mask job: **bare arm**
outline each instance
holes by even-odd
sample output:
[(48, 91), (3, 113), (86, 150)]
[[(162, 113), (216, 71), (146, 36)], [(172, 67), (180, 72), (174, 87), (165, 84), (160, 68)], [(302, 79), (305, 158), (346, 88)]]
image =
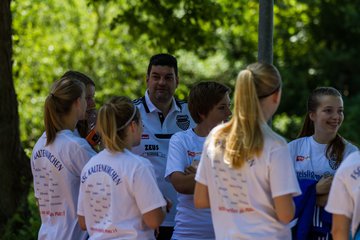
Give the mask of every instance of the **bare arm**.
[(163, 221), (165, 217), (166, 213), (165, 212), (162, 208), (157, 208), (143, 214), (143, 220), (148, 227), (152, 229), (154, 229), (158, 228)]
[(170, 176), (169, 178), (176, 191), (183, 194), (194, 194), (195, 184), (195, 179), (194, 181), (195, 175), (194, 173), (188, 174), (187, 174), (180, 172), (173, 172)]
[(274, 202), (275, 210), (277, 217), (279, 221), (285, 224), (289, 223), (294, 217), (295, 213), (295, 206), (293, 202), (293, 199), (291, 194), (287, 194), (285, 195), (284, 195), (273, 198)]
[(350, 227), (350, 219), (344, 215), (337, 214), (333, 214), (333, 219), (332, 228), (331, 232), (334, 240), (347, 240), (349, 239)]
[(210, 203), (208, 191), (208, 187), (198, 182), (196, 182), (194, 194), (194, 204), (196, 208), (210, 208)]
[(323, 207), (327, 204), (329, 194), (331, 186), (333, 180), (333, 176), (323, 176), (316, 185), (316, 205)]
[(78, 221), (80, 228), (84, 231), (86, 231), (86, 227), (85, 218), (84, 216), (78, 215)]

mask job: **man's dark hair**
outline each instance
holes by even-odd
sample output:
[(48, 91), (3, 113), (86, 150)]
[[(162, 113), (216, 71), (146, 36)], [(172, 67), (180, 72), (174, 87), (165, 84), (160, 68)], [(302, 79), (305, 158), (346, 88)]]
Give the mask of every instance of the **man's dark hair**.
[(161, 53), (159, 54), (157, 54), (151, 57), (149, 63), (147, 73), (148, 77), (150, 75), (151, 69), (153, 65), (156, 66), (166, 66), (174, 68), (175, 74), (177, 78), (178, 74), (177, 59), (173, 56), (169, 54)]

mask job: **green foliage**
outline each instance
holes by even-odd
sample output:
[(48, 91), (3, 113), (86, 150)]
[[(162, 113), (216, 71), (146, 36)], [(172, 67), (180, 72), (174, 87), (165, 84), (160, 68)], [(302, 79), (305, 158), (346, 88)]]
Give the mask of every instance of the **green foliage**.
[(37, 234), (41, 224), (38, 208), (36, 205), (36, 203), (32, 187), (31, 187), (29, 195), (27, 201), (20, 206), (19, 206), (18, 210), (8, 222), (4, 229), (4, 233), (1, 237), (2, 240), (15, 240), (13, 239), (30, 240), (37, 239)]
[[(158, 0), (150, 1), (128, 0), (67, 0), (63, 1), (49, 0), (12, 0), (13, 26), (13, 40), (14, 80), (19, 102), (21, 140), (28, 156), (38, 137), (44, 132), (43, 119), (43, 104), (52, 83), (68, 69), (74, 69), (85, 73), (93, 78), (96, 84), (96, 98), (98, 107), (112, 95), (126, 95), (134, 99), (143, 95), (146, 87), (146, 68), (150, 55), (161, 52), (169, 52), (178, 57), (179, 65), (180, 85), (176, 93), (179, 98), (185, 99), (191, 86), (197, 81), (216, 80), (233, 87), (235, 83), (237, 73), (247, 65), (257, 60), (258, 1), (202, 0)], [(357, 56), (360, 50), (360, 15), (357, 10), (360, 1), (320, 0), (284, 0), (275, 2), (274, 15), (274, 63), (280, 70), (284, 84), (282, 101), (278, 113), (273, 120), (273, 127), (290, 140), (294, 139), (299, 131), (306, 108), (306, 100), (310, 91), (317, 86), (336, 86), (345, 96), (345, 119), (341, 131), (342, 135), (356, 143), (360, 142), (358, 121), (360, 113), (358, 106), (360, 99), (360, 68)], [(39, 220), (33, 197), (29, 196), (29, 207), (24, 205), (29, 215), (16, 214), (8, 224), (7, 236), (19, 239), (32, 239), (37, 232)]]

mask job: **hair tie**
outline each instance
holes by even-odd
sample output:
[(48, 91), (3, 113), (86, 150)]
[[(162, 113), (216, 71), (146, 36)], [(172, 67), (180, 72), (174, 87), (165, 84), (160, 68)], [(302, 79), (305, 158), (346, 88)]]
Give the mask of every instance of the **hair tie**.
[(129, 125), (131, 121), (132, 121), (135, 116), (136, 112), (136, 107), (133, 103), (133, 113), (132, 115), (126, 123), (122, 126), (118, 128), (117, 127), (117, 131), (124, 129), (127, 125)]
[(266, 97), (270, 96), (279, 90), (281, 86), (281, 82), (274, 90), (267, 94), (265, 94), (261, 96), (257, 97), (260, 99), (266, 98)]

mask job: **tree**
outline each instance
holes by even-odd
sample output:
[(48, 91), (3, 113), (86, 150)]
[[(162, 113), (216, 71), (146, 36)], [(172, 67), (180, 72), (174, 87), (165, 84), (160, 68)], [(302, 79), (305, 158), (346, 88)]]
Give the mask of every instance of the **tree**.
[(21, 146), (19, 134), (19, 121), (17, 100), (14, 88), (12, 74), (12, 22), (10, 6), (11, 0), (4, 0), (0, 2), (0, 92), (0, 183), (0, 190), (1, 194), (0, 203), (0, 231), (7, 221), (17, 211), (18, 207), (22, 205), (27, 196), (31, 177), (29, 162)]

